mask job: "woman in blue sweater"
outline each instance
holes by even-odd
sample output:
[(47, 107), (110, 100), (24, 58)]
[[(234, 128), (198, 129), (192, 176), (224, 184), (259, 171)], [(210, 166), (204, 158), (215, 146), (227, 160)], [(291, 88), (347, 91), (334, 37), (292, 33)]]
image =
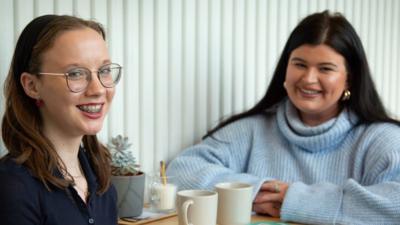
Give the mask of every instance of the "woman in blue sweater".
[(115, 189), (110, 183), (111, 173), (109, 152), (97, 139), (96, 134), (101, 129), (115, 92), (115, 86), (120, 79), (121, 67), (117, 64), (111, 62), (106, 43), (104, 29), (97, 22), (85, 20), (71, 16), (45, 15), (36, 18), (29, 23), (22, 32), (18, 40), (5, 86), (6, 107), (2, 123), (2, 137), (8, 151), (7, 155), (0, 160), (0, 225), (81, 225), (85, 224), (110, 225), (117, 225), (117, 198)]
[(301, 21), (291, 34), (284, 48), (265, 96), (250, 110), (233, 116), (208, 133), (202, 142), (184, 151), (168, 165), (168, 174), (178, 177), (180, 189), (212, 189), (216, 183), (228, 181), (248, 182), (254, 185), (254, 195), (253, 210), (258, 213), (279, 217), (283, 220), (314, 224), (400, 224), (400, 123), (389, 117), (383, 106), (373, 83), (365, 54), (360, 39), (351, 25), (342, 15), (325, 12), (310, 15)]

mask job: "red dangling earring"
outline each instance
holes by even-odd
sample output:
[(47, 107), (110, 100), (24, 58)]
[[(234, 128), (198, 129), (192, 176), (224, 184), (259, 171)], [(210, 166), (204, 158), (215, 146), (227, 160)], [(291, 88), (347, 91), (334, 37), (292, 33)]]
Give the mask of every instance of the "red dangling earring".
[(36, 99), (35, 103), (38, 108), (42, 107), (44, 104), (43, 100), (39, 99)]

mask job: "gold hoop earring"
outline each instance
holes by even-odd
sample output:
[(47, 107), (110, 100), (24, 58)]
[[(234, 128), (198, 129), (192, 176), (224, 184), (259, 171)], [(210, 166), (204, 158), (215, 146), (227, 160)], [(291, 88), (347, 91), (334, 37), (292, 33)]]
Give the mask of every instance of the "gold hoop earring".
[(345, 90), (344, 92), (341, 100), (344, 101), (346, 101), (350, 99), (351, 93), (349, 90)]

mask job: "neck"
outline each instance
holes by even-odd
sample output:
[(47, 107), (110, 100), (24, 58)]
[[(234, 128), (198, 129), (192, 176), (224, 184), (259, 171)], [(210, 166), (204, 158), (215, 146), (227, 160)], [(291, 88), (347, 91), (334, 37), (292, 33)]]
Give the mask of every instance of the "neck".
[(298, 111), (299, 115), (302, 122), (307, 125), (313, 127), (313, 126), (317, 126), (335, 117), (339, 114), (339, 110), (335, 110), (322, 114), (312, 114), (301, 112), (299, 109)]
[(58, 141), (50, 139), (50, 140), (53, 144), (57, 153), (63, 162), (67, 165), (72, 162), (76, 161), (77, 163), (78, 159), (78, 155), (81, 141), (81, 137), (76, 139), (67, 141), (69, 140)]
[(48, 130), (44, 129), (44, 134), (50, 141), (53, 145), (57, 153), (65, 167), (68, 173), (72, 175), (80, 174), (80, 169), (78, 155), (81, 141), (83, 136), (73, 136), (75, 137), (63, 135), (53, 130)]

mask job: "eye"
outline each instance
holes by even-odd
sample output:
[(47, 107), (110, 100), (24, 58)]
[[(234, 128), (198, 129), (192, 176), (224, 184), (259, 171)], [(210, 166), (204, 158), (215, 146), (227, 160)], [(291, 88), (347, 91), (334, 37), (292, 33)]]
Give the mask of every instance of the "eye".
[(112, 73), (112, 69), (111, 66), (107, 65), (108, 66), (103, 67), (98, 71), (100, 76), (108, 76)]
[(85, 79), (86, 77), (87, 72), (83, 69), (79, 68), (75, 69), (73, 69), (68, 72), (67, 71), (68, 77), (68, 79), (71, 80), (76, 80)]
[(306, 68), (306, 65), (302, 63), (294, 63), (294, 66), (298, 68)]
[(321, 67), (320, 70), (321, 72), (326, 73), (333, 71), (334, 71), (332, 68), (328, 67)]

